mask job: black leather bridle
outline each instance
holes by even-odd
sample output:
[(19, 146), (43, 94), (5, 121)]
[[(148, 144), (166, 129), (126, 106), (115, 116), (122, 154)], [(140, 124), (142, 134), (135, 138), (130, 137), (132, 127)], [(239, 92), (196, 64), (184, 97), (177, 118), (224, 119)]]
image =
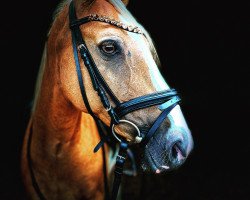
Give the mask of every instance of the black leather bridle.
[[(146, 145), (160, 126), (170, 112), (180, 101), (176, 91), (173, 89), (166, 90), (135, 98), (125, 102), (120, 102), (119, 100), (112, 91), (104, 79), (94, 61), (83, 38), (80, 28), (80, 26), (92, 21), (99, 21), (92, 17), (94, 16), (89, 16), (79, 19), (77, 19), (73, 0), (71, 3), (69, 9), (69, 20), (71, 32), (74, 57), (79, 85), (82, 97), (89, 114), (93, 117), (96, 122), (99, 132), (102, 141), (95, 147), (94, 152), (96, 152), (103, 146), (104, 142), (114, 141), (114, 138), (120, 142), (120, 148), (117, 156), (114, 174), (115, 173), (111, 198), (109, 198), (109, 193), (106, 172), (106, 165), (105, 161), (103, 170), (105, 174), (104, 178), (105, 186), (105, 198), (108, 199), (115, 200), (117, 196), (123, 172), (123, 168), (127, 155), (128, 141), (124, 138), (118, 137), (115, 131), (115, 125), (122, 123), (126, 123), (134, 127), (137, 131), (137, 135), (135, 139), (135, 143), (140, 143), (140, 145)], [(96, 116), (92, 110), (87, 97), (83, 79), (81, 69), (79, 58), (79, 54), (82, 59), (91, 79), (94, 90), (96, 91), (104, 107), (108, 113), (111, 119), (110, 127), (106, 127)], [(157, 105), (162, 105), (164, 108), (162, 112), (158, 117), (150, 128), (140, 128), (135, 124), (122, 118), (129, 113), (141, 109)], [(44, 195), (41, 192), (35, 179), (31, 164), (30, 167), (33, 185), (40, 199), (45, 199)], [(28, 150), (28, 157), (29, 163), (31, 159), (29, 155), (30, 148)], [(110, 99), (113, 102), (114, 108), (111, 103)], [(104, 24), (108, 22), (100, 21)], [(103, 132), (108, 132), (108, 134), (103, 134)]]
[[(128, 123), (136, 128), (138, 135), (135, 140), (138, 143), (142, 145), (146, 145), (170, 112), (178, 103), (180, 99), (177, 95), (177, 93), (174, 89), (158, 92), (143, 96), (138, 97), (122, 103), (119, 101), (110, 88), (99, 71), (84, 40), (79, 26), (87, 23), (93, 21), (89, 16), (79, 19), (77, 19), (73, 1), (72, 0), (69, 10), (69, 19), (72, 36), (73, 49), (78, 79), (84, 103), (88, 111), (96, 121), (98, 126), (100, 120), (96, 117), (91, 108), (87, 97), (82, 77), (81, 68), (78, 53), (78, 51), (87, 69), (91, 79), (93, 87), (99, 96), (104, 107), (107, 111), (111, 119), (111, 121), (109, 129), (120, 143), (120, 149), (117, 157), (115, 170), (115, 174), (111, 198), (112, 200), (116, 199), (120, 183), (123, 170), (123, 166), (125, 162), (128, 144), (125, 139), (119, 139), (115, 133), (114, 126), (120, 123)], [(121, 119), (127, 114), (137, 110), (163, 104), (165, 108), (149, 129), (139, 129), (134, 123)], [(108, 95), (115, 105), (115, 107), (112, 106), (108, 97)], [(102, 145), (98, 145), (96, 151)], [(103, 23), (107, 23), (104, 20)]]

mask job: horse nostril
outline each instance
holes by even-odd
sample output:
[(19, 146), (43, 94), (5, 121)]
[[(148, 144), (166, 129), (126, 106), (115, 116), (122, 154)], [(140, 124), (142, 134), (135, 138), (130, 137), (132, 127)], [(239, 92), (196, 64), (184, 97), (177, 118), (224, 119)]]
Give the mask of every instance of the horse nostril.
[(173, 159), (176, 159), (178, 155), (177, 147), (176, 144), (174, 144), (171, 150), (171, 155)]
[(187, 158), (187, 153), (185, 149), (184, 144), (180, 141), (176, 142), (172, 145), (172, 147), (170, 153), (170, 159), (173, 160), (181, 160), (185, 159), (186, 156)]
[(185, 146), (184, 148), (184, 143), (182, 142), (178, 142), (175, 144), (176, 148), (178, 148), (183, 157), (187, 157), (187, 152)]

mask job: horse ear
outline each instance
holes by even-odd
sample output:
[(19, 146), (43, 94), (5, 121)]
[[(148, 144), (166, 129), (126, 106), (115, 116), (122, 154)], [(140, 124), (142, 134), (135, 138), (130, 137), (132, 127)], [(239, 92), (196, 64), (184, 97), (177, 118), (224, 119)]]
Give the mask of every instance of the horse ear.
[(126, 7), (128, 5), (129, 1), (130, 0), (122, 0), (122, 1), (125, 5)]

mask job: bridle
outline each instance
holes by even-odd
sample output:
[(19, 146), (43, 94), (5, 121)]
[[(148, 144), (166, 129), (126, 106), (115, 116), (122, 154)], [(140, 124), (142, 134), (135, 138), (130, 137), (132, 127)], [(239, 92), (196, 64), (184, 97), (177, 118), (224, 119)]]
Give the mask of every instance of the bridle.
[[(72, 36), (73, 49), (75, 62), (77, 71), (77, 74), (83, 100), (88, 111), (96, 121), (100, 121), (95, 115), (90, 107), (83, 82), (80, 64), (78, 55), (78, 51), (87, 69), (91, 79), (93, 87), (99, 96), (104, 107), (108, 113), (111, 119), (109, 130), (113, 133), (113, 135), (120, 143), (120, 149), (117, 157), (115, 171), (115, 175), (111, 199), (116, 199), (120, 183), (123, 170), (123, 166), (125, 162), (128, 144), (126, 140), (119, 138), (115, 132), (114, 126), (121, 123), (126, 123), (132, 126), (136, 129), (137, 133), (135, 140), (136, 143), (141, 143), (141, 145), (146, 145), (150, 139), (165, 119), (169, 113), (178, 103), (180, 99), (177, 95), (177, 93), (174, 89), (165, 91), (158, 92), (143, 96), (138, 97), (122, 103), (119, 101), (110, 88), (99, 71), (92, 57), (82, 36), (79, 26), (92, 21), (98, 21), (110, 24), (138, 34), (143, 34), (137, 27), (133, 28), (120, 23), (114, 20), (112, 21), (105, 17), (100, 17), (97, 15), (92, 15), (79, 19), (77, 19), (73, 1), (72, 0), (69, 10), (69, 19)], [(165, 108), (153, 124), (149, 129), (141, 129), (132, 122), (122, 119), (127, 114), (137, 110), (153, 106), (163, 104)], [(108, 98), (108, 95), (115, 105), (115, 107), (112, 106)]]
[[(109, 192), (107, 187), (106, 166), (106, 162), (104, 168), (105, 178), (104, 177), (105, 186), (105, 198), (108, 199), (115, 200), (117, 196), (123, 172), (123, 167), (127, 156), (128, 142), (125, 138), (118, 137), (115, 130), (115, 126), (122, 123), (125, 123), (131, 126), (138, 132), (134, 142), (144, 146), (148, 143), (162, 123), (167, 117), (170, 112), (180, 101), (176, 91), (172, 89), (161, 91), (138, 97), (125, 102), (120, 102), (119, 100), (112, 91), (104, 79), (94, 61), (83, 38), (80, 28), (80, 26), (92, 21), (96, 21), (109, 24), (137, 34), (143, 34), (141, 30), (138, 27), (128, 26), (124, 24), (108, 18), (104, 16), (92, 15), (79, 19), (77, 19), (73, 1), (71, 1), (69, 9), (69, 20), (72, 38), (73, 51), (77, 74), (79, 84), (82, 98), (89, 114), (93, 117), (96, 122), (101, 139), (100, 143), (95, 147), (94, 152), (96, 152), (102, 147), (105, 142), (109, 142), (115, 139), (120, 143), (120, 147), (116, 162), (114, 173), (115, 173), (111, 198), (109, 198)], [(87, 97), (82, 75), (80, 62), (79, 59), (79, 54), (82, 59), (91, 79), (92, 84), (94, 89), (97, 93), (105, 109), (109, 115), (111, 120), (110, 126), (105, 129), (105, 125), (97, 117), (92, 110)], [(122, 119), (125, 115), (137, 110), (146, 108), (157, 105), (161, 105), (162, 112), (158, 117), (150, 128), (140, 128), (134, 123), (128, 120)], [(41, 192), (35, 179), (31, 164), (29, 163), (31, 162), (29, 145), (28, 146), (28, 159), (33, 185), (40, 199), (45, 199), (44, 195)], [(109, 134), (102, 134), (105, 130)], [(111, 105), (110, 98), (112, 101), (114, 106)], [(29, 138), (29, 144), (30, 142), (31, 138)]]

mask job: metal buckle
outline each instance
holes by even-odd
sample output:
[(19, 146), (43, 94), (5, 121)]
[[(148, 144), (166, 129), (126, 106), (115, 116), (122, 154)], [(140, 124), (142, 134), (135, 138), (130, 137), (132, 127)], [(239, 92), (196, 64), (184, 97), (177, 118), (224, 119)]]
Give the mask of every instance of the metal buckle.
[(117, 158), (123, 160), (127, 159), (126, 158), (120, 155), (117, 155)]
[(79, 52), (81, 48), (82, 50), (82, 48), (86, 49), (86, 48), (84, 44), (80, 44), (80, 46), (79, 44), (77, 48), (78, 50)]
[[(126, 123), (132, 125), (136, 130), (138, 134), (135, 138), (135, 143), (140, 143), (142, 140), (142, 136), (140, 131), (138, 127), (133, 122), (126, 120), (119, 120), (119, 124), (122, 123)], [(120, 142), (121, 142), (121, 140), (117, 135), (115, 132), (114, 127), (115, 129), (115, 124), (113, 124), (112, 127), (112, 132), (114, 137)]]
[(105, 108), (105, 109), (108, 113), (111, 109), (111, 105), (110, 103), (108, 108)]

